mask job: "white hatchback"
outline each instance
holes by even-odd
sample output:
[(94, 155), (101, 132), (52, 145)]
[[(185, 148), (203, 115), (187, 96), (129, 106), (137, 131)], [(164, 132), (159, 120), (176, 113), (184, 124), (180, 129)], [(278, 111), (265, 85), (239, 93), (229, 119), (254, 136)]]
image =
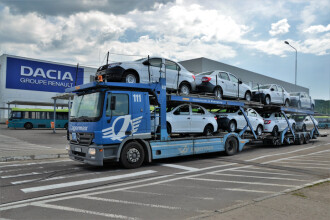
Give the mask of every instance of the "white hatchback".
[[(187, 104), (183, 104), (174, 108), (170, 111), (166, 113), (167, 125), (167, 130), (169, 134), (174, 133), (181, 133), (187, 134), (198, 133), (202, 133), (206, 136), (210, 136), (218, 130), (218, 126), (216, 118), (213, 114), (209, 112), (203, 107), (198, 105)], [(156, 117), (156, 126), (154, 126), (154, 119), (152, 119), (151, 124), (152, 128), (154, 127), (158, 127), (159, 119), (160, 118)]]
[[(218, 117), (218, 120), (219, 128), (223, 128), (229, 132), (234, 132), (237, 130), (242, 130), (247, 124), (247, 123), (243, 114), (240, 109), (236, 108), (231, 108), (233, 109), (224, 109), (220, 110), (214, 114)], [(254, 109), (249, 108), (245, 111), (254, 131), (256, 131), (257, 136), (261, 136), (263, 131), (263, 126), (264, 122), (263, 119)], [(250, 130), (249, 126), (246, 130)]]
[[(264, 119), (264, 132), (271, 133), (275, 136), (278, 136), (279, 132), (281, 132), (286, 128), (288, 127), (287, 121), (286, 121), (284, 116), (280, 113), (264, 113), (262, 114), (261, 114)], [(294, 119), (288, 119), (290, 124), (294, 131), (295, 131), (296, 125), (296, 123)]]

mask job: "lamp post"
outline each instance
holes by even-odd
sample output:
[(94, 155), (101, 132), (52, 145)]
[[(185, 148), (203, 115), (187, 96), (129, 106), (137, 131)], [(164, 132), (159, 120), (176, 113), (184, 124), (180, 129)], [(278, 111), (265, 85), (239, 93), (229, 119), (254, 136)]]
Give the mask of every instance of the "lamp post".
[(295, 87), (297, 84), (297, 52), (296, 48), (295, 48), (291, 45), (290, 45), (288, 41), (284, 41), (284, 43), (288, 45), (294, 49), (296, 53), (295, 60)]

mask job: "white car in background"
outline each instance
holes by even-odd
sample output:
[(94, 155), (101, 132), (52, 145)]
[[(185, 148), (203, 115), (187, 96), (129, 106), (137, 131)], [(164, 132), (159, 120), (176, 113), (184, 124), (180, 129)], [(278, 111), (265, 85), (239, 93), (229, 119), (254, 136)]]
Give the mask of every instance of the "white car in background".
[[(164, 58), (156, 57), (150, 57), (149, 59), (145, 58), (134, 61), (128, 62), (121, 62), (104, 65), (98, 68), (95, 77), (97, 80), (98, 76), (102, 76), (108, 82), (115, 82), (138, 83), (143, 83), (158, 82), (160, 77), (160, 70), (166, 73), (166, 86), (168, 90), (179, 90), (182, 95), (187, 95), (194, 91), (196, 87), (195, 82), (195, 78), (194, 74), (185, 69), (182, 65), (178, 63)], [(149, 71), (150, 73), (150, 82), (149, 79)], [(163, 65), (161, 64), (165, 64), (165, 69)]]
[(219, 70), (210, 71), (201, 73), (196, 75), (196, 84), (198, 92), (204, 92), (213, 93), (217, 98), (221, 99), (224, 97), (237, 98), (239, 93), (239, 98), (246, 99), (244, 100), (251, 101), (251, 88), (236, 77), (234, 74)]
[[(234, 132), (238, 130), (242, 130), (247, 124), (247, 123), (243, 114), (239, 108), (231, 108), (227, 109), (222, 109), (215, 113), (213, 113), (217, 116), (218, 120), (219, 128), (225, 129), (229, 132)], [(248, 108), (245, 112), (251, 124), (253, 129), (256, 133), (256, 135), (261, 136), (263, 132), (263, 127), (264, 121), (263, 119), (254, 109)], [(246, 130), (250, 130), (249, 126)]]
[[(313, 116), (303, 115), (293, 115), (290, 117), (296, 121), (296, 130), (303, 131), (311, 131), (316, 125), (317, 127), (318, 125), (318, 121), (314, 119), (314, 117)], [(314, 123), (316, 124), (315, 125), (314, 127)], [(314, 122), (313, 124), (313, 120)]]
[[(262, 113), (261, 115), (264, 119), (264, 132), (268, 133), (272, 133), (273, 136), (278, 136), (279, 132), (281, 132), (286, 128), (288, 127), (287, 121), (286, 121), (284, 116), (280, 113)], [(296, 123), (294, 119), (288, 119), (289, 122), (293, 130), (294, 131), (295, 131)]]
[(290, 101), (290, 95), (282, 86), (274, 84), (268, 84), (264, 85), (260, 85), (259, 87), (257, 86), (252, 89), (252, 100), (256, 101), (260, 101), (261, 100), (264, 104), (268, 105), (273, 104), (278, 104), (283, 105), (287, 107), (289, 107)]
[[(210, 136), (218, 130), (218, 126), (216, 118), (213, 114), (209, 112), (203, 107), (198, 105), (190, 104), (183, 104), (174, 108), (166, 113), (167, 125), (167, 130), (168, 134), (178, 133), (183, 134), (202, 133), (206, 136)], [(152, 118), (151, 123), (151, 128), (157, 128), (159, 124), (159, 117), (157, 112), (156, 119), (156, 125), (154, 124), (155, 122), (154, 118)]]
[(294, 92), (290, 93), (290, 105), (296, 107), (300, 109), (300, 108), (304, 108), (314, 110), (315, 104), (314, 100), (306, 93), (304, 92)]

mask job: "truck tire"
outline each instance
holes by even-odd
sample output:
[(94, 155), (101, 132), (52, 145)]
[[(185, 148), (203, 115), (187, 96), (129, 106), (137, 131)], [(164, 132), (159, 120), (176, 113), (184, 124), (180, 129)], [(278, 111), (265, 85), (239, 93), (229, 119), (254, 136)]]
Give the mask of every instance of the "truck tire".
[(231, 156), (237, 153), (238, 149), (238, 142), (236, 138), (232, 136), (231, 136), (229, 137), (228, 137), (225, 143), (225, 151), (226, 155)]
[(27, 129), (32, 129), (33, 127), (32, 123), (28, 122), (24, 124), (24, 128)]
[(127, 143), (123, 148), (121, 152), (120, 158), (120, 162), (123, 167), (128, 169), (132, 169), (137, 168), (141, 166), (144, 160), (145, 155), (143, 147), (138, 142), (134, 141)]
[(304, 135), (302, 134), (300, 134), (299, 137), (296, 138), (295, 143), (295, 144), (300, 145), (302, 145), (304, 142)]

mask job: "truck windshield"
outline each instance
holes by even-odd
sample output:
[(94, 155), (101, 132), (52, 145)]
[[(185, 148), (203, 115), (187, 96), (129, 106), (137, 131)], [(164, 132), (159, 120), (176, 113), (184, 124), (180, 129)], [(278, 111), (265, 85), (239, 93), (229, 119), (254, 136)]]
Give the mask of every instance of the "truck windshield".
[(101, 114), (101, 110), (103, 105), (103, 93), (99, 92), (95, 92), (97, 93), (93, 93), (75, 96), (74, 99), (71, 111), (70, 120), (71, 121), (96, 121), (100, 118)]

